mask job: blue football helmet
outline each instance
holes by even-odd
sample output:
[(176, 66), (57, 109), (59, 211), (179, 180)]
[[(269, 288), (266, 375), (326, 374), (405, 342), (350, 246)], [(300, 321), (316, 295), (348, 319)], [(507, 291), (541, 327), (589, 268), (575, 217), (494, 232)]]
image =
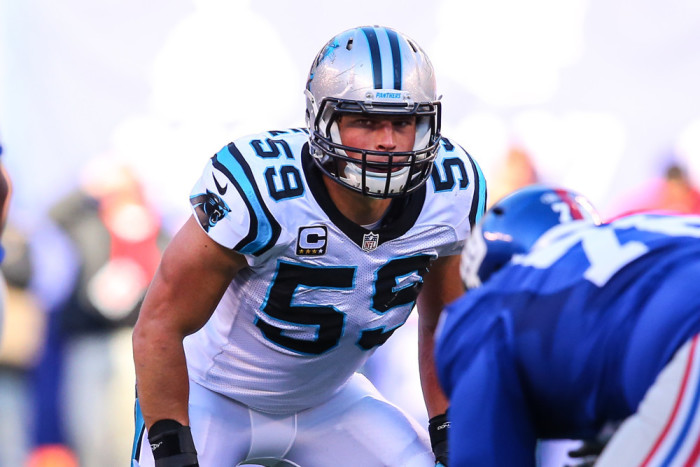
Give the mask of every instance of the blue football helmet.
[[(313, 62), (308, 76), (306, 90), (306, 120), (310, 133), (310, 151), (321, 171), (343, 186), (371, 197), (384, 198), (401, 196), (420, 188), (429, 177), (440, 144), (440, 103), (437, 96), (434, 70), (426, 54), (414, 41), (397, 31), (386, 27), (370, 26), (350, 29), (335, 36), (321, 50)], [(377, 151), (351, 147), (341, 141), (337, 121), (344, 114), (362, 114), (376, 116), (416, 116), (416, 132), (413, 150), (406, 152)], [(381, 161), (368, 162), (368, 155), (381, 156)], [(347, 152), (360, 153), (361, 159), (351, 158)]]
[(600, 224), (600, 216), (588, 199), (571, 190), (544, 185), (535, 184), (516, 190), (495, 203), (485, 214), (473, 230), (463, 250), (460, 267), (462, 279), (468, 289), (480, 286), (484, 282), (493, 274), (509, 262), (514, 255), (527, 253), (544, 233), (556, 225), (580, 221), (591, 223)]

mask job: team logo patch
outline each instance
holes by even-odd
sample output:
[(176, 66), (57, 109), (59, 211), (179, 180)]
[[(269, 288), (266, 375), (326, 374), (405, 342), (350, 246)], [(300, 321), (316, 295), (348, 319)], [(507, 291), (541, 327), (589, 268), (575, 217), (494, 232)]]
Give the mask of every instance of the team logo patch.
[(219, 195), (206, 189), (206, 193), (192, 196), (189, 200), (193, 206), (198, 219), (204, 230), (208, 232), (211, 228), (228, 214), (231, 210)]
[(371, 232), (363, 235), (362, 246), (362, 250), (369, 252), (374, 251), (378, 246), (379, 235)]
[(298, 237), (296, 248), (296, 254), (302, 256), (317, 256), (324, 255), (326, 252), (328, 238), (326, 226), (321, 225), (319, 226), (304, 226), (299, 228)]

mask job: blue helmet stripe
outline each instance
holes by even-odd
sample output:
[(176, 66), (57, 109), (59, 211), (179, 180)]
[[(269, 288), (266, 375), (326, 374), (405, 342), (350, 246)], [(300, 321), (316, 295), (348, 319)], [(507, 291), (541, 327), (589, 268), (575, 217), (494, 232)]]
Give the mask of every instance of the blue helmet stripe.
[(383, 89), (381, 54), (377, 37), (374, 28), (368, 27), (364, 27), (362, 30), (367, 38), (370, 51), (374, 84), (374, 89)]
[(402, 63), (397, 33), (395, 31), (388, 29), (384, 29), (386, 30), (390, 45), (393, 64), (394, 84), (394, 89), (399, 90), (402, 88)]
[(251, 171), (243, 156), (233, 143), (231, 143), (214, 156), (213, 165), (228, 177), (239, 193), (245, 203), (250, 215), (250, 229), (246, 237), (241, 240), (233, 249), (239, 252), (259, 256), (272, 247), (280, 236), (281, 228), (264, 203)]

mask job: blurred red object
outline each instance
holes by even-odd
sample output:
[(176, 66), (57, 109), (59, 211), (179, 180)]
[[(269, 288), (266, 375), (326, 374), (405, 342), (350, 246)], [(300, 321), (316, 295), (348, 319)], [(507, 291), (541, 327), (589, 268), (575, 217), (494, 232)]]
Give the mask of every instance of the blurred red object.
[(679, 166), (674, 164), (668, 167), (663, 177), (649, 182), (625, 197), (615, 210), (610, 220), (626, 215), (640, 213), (654, 213), (684, 215), (689, 214), (700, 214), (700, 190), (693, 185), (684, 169)]
[(44, 445), (37, 448), (32, 452), (27, 463), (27, 467), (78, 467), (79, 464), (77, 459), (73, 452), (66, 446), (58, 444), (54, 444), (50, 445)]

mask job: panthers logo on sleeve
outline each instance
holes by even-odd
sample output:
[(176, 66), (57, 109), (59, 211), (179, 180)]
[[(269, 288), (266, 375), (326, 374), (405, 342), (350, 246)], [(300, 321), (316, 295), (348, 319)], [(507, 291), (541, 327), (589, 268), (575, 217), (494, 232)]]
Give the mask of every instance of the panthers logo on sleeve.
[(214, 193), (207, 189), (205, 193), (195, 195), (190, 197), (190, 201), (193, 206), (199, 221), (204, 230), (208, 232), (213, 226), (227, 215), (231, 210), (224, 200), (218, 194)]

